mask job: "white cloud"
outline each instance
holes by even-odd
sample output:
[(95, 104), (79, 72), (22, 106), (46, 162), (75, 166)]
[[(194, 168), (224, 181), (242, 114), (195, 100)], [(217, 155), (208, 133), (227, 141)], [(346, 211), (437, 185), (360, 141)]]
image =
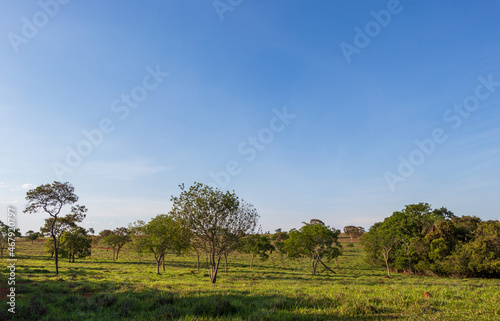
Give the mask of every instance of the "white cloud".
[(30, 189), (34, 187), (36, 187), (32, 184), (26, 183), (28, 184), (24, 184), (20, 187), (23, 189), (28, 190), (26, 189)]

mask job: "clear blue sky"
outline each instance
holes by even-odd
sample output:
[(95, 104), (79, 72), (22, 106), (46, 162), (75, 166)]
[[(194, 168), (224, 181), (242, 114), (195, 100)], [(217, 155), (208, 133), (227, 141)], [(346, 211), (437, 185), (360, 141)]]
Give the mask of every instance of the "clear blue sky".
[(499, 219), (497, 198), (500, 193), (500, 3), (495, 1), (314, 1), (219, 1), (216, 9), (211, 1), (0, 1), (0, 147), (0, 201), (6, 217), (8, 203), (18, 207), (21, 231), (38, 230), (46, 216), (21, 213), (26, 203), (24, 199), (27, 189), (56, 180), (69, 181), (89, 210), (84, 226), (97, 229), (115, 228), (140, 219), (147, 220), (170, 209), (170, 196), (179, 194), (178, 184), (190, 185), (196, 181), (231, 190), (257, 208), (263, 230), (289, 229), (315, 217), (336, 228), (352, 224), (367, 227), (409, 204), (428, 201), (434, 208), (444, 206), (458, 215), (475, 215), (485, 219)]

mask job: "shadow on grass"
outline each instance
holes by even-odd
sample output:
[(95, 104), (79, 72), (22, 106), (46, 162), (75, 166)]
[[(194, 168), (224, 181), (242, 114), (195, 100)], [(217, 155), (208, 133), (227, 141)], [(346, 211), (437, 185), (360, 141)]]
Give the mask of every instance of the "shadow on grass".
[[(341, 298), (332, 298), (305, 296), (301, 297), (280, 294), (254, 295), (249, 291), (232, 291), (222, 294), (209, 290), (176, 293), (168, 291), (157, 290), (101, 292), (89, 286), (80, 287), (77, 292), (64, 281), (40, 281), (35, 288), (29, 284), (19, 285), (15, 314), (7, 313), (4, 308), (0, 313), (0, 320), (75, 320), (79, 319), (92, 320), (134, 320), (187, 319), (240, 318), (248, 320), (380, 320), (393, 313), (390, 309), (361, 302), (345, 301)], [(107, 282), (107, 288), (119, 288), (120, 284), (116, 282)]]

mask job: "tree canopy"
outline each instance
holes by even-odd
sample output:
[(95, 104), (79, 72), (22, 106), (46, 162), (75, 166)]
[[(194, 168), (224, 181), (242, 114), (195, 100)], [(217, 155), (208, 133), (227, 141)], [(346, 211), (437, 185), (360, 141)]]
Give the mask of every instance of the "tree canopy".
[(234, 192), (223, 192), (218, 189), (200, 183), (196, 183), (188, 189), (181, 185), (181, 192), (179, 196), (172, 196), (173, 207), (170, 213), (190, 230), (196, 240), (195, 246), (201, 251), (207, 252), (208, 256), (209, 274), (212, 283), (216, 283), (218, 269), (221, 257), (230, 249), (246, 234), (253, 232), (257, 223), (259, 215), (254, 207), (250, 204), (240, 200)]

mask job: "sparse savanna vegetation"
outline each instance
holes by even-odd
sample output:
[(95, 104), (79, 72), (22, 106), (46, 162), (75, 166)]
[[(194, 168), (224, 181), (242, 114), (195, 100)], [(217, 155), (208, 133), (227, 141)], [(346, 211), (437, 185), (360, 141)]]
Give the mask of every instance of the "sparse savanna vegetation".
[[(16, 314), (7, 313), (6, 309), (1, 309), (0, 320), (31, 320), (207, 320), (215, 319), (228, 320), (375, 320), (392, 319), (425, 320), (491, 320), (500, 318), (500, 283), (498, 279), (432, 277), (394, 273), (388, 280), (385, 268), (367, 266), (360, 244), (354, 240), (353, 247), (343, 247), (343, 253), (338, 259), (339, 268), (334, 268), (336, 274), (326, 271), (312, 275), (310, 257), (294, 260), (285, 258), (282, 269), (280, 255), (274, 251), (266, 261), (260, 261), (250, 269), (250, 255), (231, 253), (228, 257), (228, 271), (220, 270), (216, 285), (211, 284), (205, 263), (197, 272), (195, 252), (183, 255), (166, 254), (166, 268), (157, 275), (154, 255), (139, 257), (131, 242), (124, 247), (119, 260), (112, 260), (112, 250), (105, 247), (94, 247), (90, 258), (77, 259), (74, 264), (65, 260), (60, 261), (59, 275), (55, 276), (52, 259), (43, 250), (45, 239), (40, 239), (34, 242), (23, 238), (17, 240)], [(342, 234), (338, 240), (350, 245), (350, 237)], [(8, 286), (3, 281), (1, 298), (5, 298)], [(2, 279), (6, 281), (7, 273), (2, 269)], [(426, 291), (431, 296), (424, 298)]]
[[(148, 222), (140, 220), (112, 230), (104, 230), (97, 234), (78, 225), (86, 216), (87, 208), (73, 205), (78, 199), (70, 183), (53, 182), (28, 192), (26, 213), (44, 212), (49, 215), (37, 236), (32, 230), (24, 237), (4, 224), (0, 238), (9, 255), (2, 260), (7, 267), (15, 249), (15, 284), (8, 269), (1, 269), (0, 298), (10, 300), (15, 292), (15, 310), (0, 309), (0, 320), (333, 320), (485, 320), (500, 319), (499, 236), (498, 221), (481, 222), (477, 217), (457, 217), (445, 208), (433, 210), (427, 203), (413, 204), (372, 226), (367, 233), (361, 226), (345, 226), (342, 232), (315, 218), (290, 231), (254, 232), (260, 215), (252, 205), (242, 200), (233, 192), (224, 192), (199, 183), (185, 189), (182, 184), (180, 196), (172, 197), (173, 209), (167, 214), (159, 214)], [(63, 215), (66, 203), (72, 205), (70, 214)], [(16, 244), (10, 245), (15, 236)]]

